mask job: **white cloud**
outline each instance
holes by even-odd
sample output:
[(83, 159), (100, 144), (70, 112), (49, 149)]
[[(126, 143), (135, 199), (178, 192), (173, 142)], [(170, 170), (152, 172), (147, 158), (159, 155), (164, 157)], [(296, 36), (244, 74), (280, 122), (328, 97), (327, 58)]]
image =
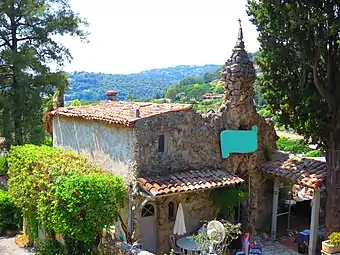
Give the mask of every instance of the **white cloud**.
[(236, 41), (238, 28), (238, 18), (242, 19), (245, 43), (248, 51), (256, 51), (259, 45), (255, 27), (249, 22), (249, 18), (246, 13), (246, 0), (96, 0), (70, 0), (72, 8), (90, 23), (89, 31), (91, 32), (90, 43), (86, 44), (81, 43), (78, 38), (61, 38), (62, 43), (69, 48), (74, 58), (71, 64), (66, 65), (65, 71), (81, 71), (115, 73), (126, 73), (137, 72), (147, 69), (174, 66), (184, 64), (223, 64), (229, 57)]

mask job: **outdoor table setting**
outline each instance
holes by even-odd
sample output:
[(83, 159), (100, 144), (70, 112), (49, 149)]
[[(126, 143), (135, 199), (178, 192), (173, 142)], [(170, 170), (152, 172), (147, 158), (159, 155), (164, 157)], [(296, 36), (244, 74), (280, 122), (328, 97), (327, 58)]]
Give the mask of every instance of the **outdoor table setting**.
[(196, 253), (201, 251), (201, 250), (198, 246), (196, 242), (193, 240), (191, 236), (188, 236), (180, 238), (176, 241), (177, 246), (181, 248), (182, 250), (186, 251), (186, 254), (190, 255), (194, 254), (198, 254)]

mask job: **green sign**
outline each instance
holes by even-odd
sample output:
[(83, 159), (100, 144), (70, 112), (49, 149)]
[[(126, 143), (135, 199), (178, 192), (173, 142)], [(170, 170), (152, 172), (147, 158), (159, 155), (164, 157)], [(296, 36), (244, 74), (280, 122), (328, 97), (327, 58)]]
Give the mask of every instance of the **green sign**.
[(232, 153), (249, 153), (254, 152), (257, 150), (258, 146), (258, 130), (257, 126), (253, 126), (251, 130), (225, 130), (220, 133), (222, 157), (224, 158), (228, 158), (231, 152)]

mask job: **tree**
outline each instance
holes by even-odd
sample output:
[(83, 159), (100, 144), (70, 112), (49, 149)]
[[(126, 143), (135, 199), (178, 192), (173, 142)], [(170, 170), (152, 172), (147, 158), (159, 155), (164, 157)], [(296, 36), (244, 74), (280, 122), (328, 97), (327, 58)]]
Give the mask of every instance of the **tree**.
[(133, 94), (129, 94), (126, 96), (126, 100), (131, 101), (133, 101), (134, 97), (134, 95)]
[(214, 80), (219, 78), (218, 75), (218, 73), (216, 72), (207, 72), (203, 75), (204, 83), (209, 83), (213, 81)]
[(22, 144), (28, 142), (41, 143), (43, 139), (42, 118), (42, 95), (52, 95), (56, 88), (59, 92), (59, 104), (63, 106), (63, 92), (68, 86), (67, 78), (63, 72), (52, 72), (49, 67), (51, 61), (63, 67), (64, 61), (71, 61), (71, 55), (67, 48), (54, 40), (53, 35), (64, 35), (77, 36), (84, 40), (87, 35), (84, 28), (87, 24), (72, 11), (67, 0), (3, 0), (0, 4), (0, 77), (1, 83), (0, 88), (3, 111), (2, 115), (6, 114), (6, 124), (1, 127), (0, 134), (6, 136), (7, 140), (17, 144)]
[(261, 44), (260, 57), (258, 63), (264, 76), (259, 79), (265, 90), (264, 96), (274, 114), (280, 113), (280, 122), (302, 134), (307, 139), (312, 137), (313, 143), (317, 143), (326, 150), (326, 158), (328, 163), (327, 178), (327, 194), (326, 227), (329, 232), (340, 230), (340, 196), (339, 192), (340, 178), (339, 172), (340, 162), (340, 34), (340, 5), (339, 0), (313, 0), (309, 1), (301, 0), (285, 0), (281, 1), (269, 0), (248, 0), (248, 12), (259, 33), (259, 40)]
[(76, 100), (71, 101), (69, 105), (70, 106), (82, 106), (81, 100), (80, 102), (78, 99), (74, 99)]

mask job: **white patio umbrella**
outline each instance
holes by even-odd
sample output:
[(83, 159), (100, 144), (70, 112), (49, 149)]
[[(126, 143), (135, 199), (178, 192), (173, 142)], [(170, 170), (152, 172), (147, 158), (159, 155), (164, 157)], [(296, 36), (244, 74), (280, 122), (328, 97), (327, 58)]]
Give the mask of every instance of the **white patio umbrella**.
[(173, 230), (173, 234), (178, 235), (182, 235), (186, 234), (186, 228), (184, 214), (182, 204), (180, 203), (178, 207), (178, 208), (176, 216), (175, 224)]

